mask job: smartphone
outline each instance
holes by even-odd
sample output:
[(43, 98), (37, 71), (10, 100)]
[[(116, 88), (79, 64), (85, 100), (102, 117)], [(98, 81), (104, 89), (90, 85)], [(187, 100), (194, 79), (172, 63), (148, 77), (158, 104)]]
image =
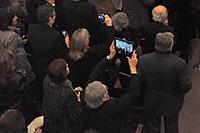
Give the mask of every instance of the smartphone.
[(105, 18), (104, 14), (100, 14), (98, 17), (98, 18), (102, 24), (104, 23), (105, 19)]
[(117, 53), (123, 55), (127, 56), (131, 56), (133, 51), (135, 48), (135, 43), (130, 41), (123, 40), (119, 38), (115, 38), (115, 44)]
[(63, 36), (66, 37), (67, 33), (66, 31), (62, 31)]

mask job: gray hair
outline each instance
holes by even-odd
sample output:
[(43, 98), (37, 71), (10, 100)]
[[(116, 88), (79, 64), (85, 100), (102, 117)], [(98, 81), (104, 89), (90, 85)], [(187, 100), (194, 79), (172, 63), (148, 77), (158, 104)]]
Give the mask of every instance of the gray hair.
[(127, 28), (129, 25), (129, 20), (127, 14), (123, 12), (117, 12), (119, 13), (115, 13), (112, 17), (112, 20), (114, 28), (118, 31), (121, 29)]
[(166, 7), (165, 7), (161, 5), (158, 5), (160, 6), (156, 6), (152, 11), (152, 14), (153, 18), (152, 18), (154, 21), (163, 23), (165, 20), (165, 19), (168, 15), (168, 13)]
[(75, 31), (72, 35), (72, 36), (69, 47), (70, 47), (69, 57), (73, 60), (77, 60), (83, 56), (86, 49), (87, 48), (86, 45), (89, 44), (89, 31), (88, 33), (87, 29), (83, 28), (79, 28), (79, 29)]
[(160, 52), (168, 52), (172, 51), (173, 46), (174, 42), (174, 37), (173, 33), (169, 32), (165, 32), (163, 33), (159, 33), (156, 35), (155, 42), (155, 50), (156, 50)]
[(106, 87), (105, 85), (98, 81), (95, 81), (87, 85), (87, 87), (85, 89), (85, 101), (89, 107), (95, 109), (93, 108), (97, 108), (102, 105), (104, 101), (103, 102), (103, 97), (104, 97), (106, 92), (105, 91), (103, 88)]

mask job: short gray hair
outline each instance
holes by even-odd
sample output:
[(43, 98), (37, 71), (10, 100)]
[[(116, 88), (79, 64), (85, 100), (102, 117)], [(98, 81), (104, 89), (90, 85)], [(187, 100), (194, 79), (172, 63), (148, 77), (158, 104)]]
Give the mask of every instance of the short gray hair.
[(86, 46), (84, 45), (89, 44), (89, 31), (88, 33), (87, 29), (83, 28), (80, 28), (76, 30), (72, 35), (72, 36), (69, 47), (70, 47), (69, 57), (73, 60), (77, 60), (84, 55), (85, 49), (86, 51)]
[(117, 31), (119, 31), (121, 29), (127, 28), (129, 25), (129, 20), (127, 14), (123, 12), (117, 12), (119, 13), (115, 13), (112, 17), (112, 21), (114, 26)]
[(168, 52), (172, 51), (173, 46), (174, 42), (174, 37), (173, 33), (169, 32), (165, 32), (163, 33), (159, 33), (156, 35), (155, 42), (155, 50), (161, 52)]
[(85, 89), (85, 101), (89, 107), (95, 109), (93, 108), (97, 108), (102, 105), (104, 101), (103, 102), (103, 98), (105, 95), (105, 90), (102, 88), (106, 87), (105, 85), (98, 81), (95, 81), (87, 85), (87, 87)]
[(154, 21), (163, 23), (164, 19), (168, 16), (168, 13), (166, 7), (165, 7), (161, 5), (158, 6), (157, 6), (152, 10), (152, 14), (153, 18), (152, 18)]

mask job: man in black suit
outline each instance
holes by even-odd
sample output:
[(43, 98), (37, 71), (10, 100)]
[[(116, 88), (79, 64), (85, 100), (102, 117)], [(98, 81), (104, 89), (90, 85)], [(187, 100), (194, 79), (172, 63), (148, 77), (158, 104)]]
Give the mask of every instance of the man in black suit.
[(183, 102), (184, 98), (184, 94), (188, 92), (192, 88), (192, 83), (187, 74), (187, 66), (185, 61), (171, 53), (174, 41), (173, 42), (174, 36), (171, 32), (165, 32), (163, 33), (157, 33), (155, 41), (155, 52), (141, 56), (138, 65), (138, 72), (141, 76), (141, 82), (143, 86), (142, 90), (144, 97), (144, 108), (146, 119), (146, 125), (148, 133), (160, 133), (160, 129), (161, 117), (164, 117), (165, 125), (165, 133), (178, 133), (178, 118), (179, 112), (182, 107)]
[(33, 51), (33, 55), (34, 65), (33, 67), (36, 73), (37, 78), (40, 83), (42, 83), (42, 81), (47, 72), (47, 68), (50, 62), (55, 59), (60, 58), (64, 58), (66, 55), (66, 48), (64, 36), (60, 33), (54, 29), (52, 27), (55, 21), (56, 16), (54, 8), (50, 5), (43, 4), (45, 5), (41, 5), (38, 9), (37, 15), (38, 21), (41, 23), (37, 24), (33, 24), (29, 26), (28, 33), (30, 45)]
[(156, 7), (152, 10), (153, 20), (155, 20), (151, 23), (145, 24), (140, 27), (139, 26), (138, 32), (139, 30), (139, 38), (143, 38), (141, 39), (144, 40), (144, 41), (141, 46), (142, 50), (142, 54), (144, 54), (149, 53), (154, 51), (154, 43), (156, 34), (162, 32), (174, 32), (174, 29), (168, 25), (168, 16), (167, 9), (163, 6), (160, 5)]

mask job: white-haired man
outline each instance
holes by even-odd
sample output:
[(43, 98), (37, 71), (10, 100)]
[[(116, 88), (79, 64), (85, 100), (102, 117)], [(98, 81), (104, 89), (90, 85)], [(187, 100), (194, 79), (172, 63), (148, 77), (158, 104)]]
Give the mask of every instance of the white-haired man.
[(168, 26), (168, 13), (166, 7), (159, 5), (160, 6), (156, 6), (152, 11), (152, 16), (153, 22), (151, 23), (146, 24), (141, 26), (139, 29), (140, 34), (140, 38), (143, 38), (145, 40), (143, 45), (141, 46), (142, 48), (142, 53), (144, 54), (152, 52), (155, 50), (154, 47), (154, 43), (156, 34), (161, 32), (170, 32), (174, 33), (174, 28)]
[(182, 107), (183, 102), (184, 98), (184, 94), (188, 92), (192, 88), (192, 83), (187, 74), (187, 66), (185, 61), (171, 53), (173, 47), (174, 41), (174, 35), (169, 32), (157, 33), (155, 41), (155, 52), (141, 56), (138, 65), (138, 72), (141, 77), (141, 82), (144, 86), (143, 90), (144, 96), (144, 109), (146, 121), (147, 133), (160, 133), (160, 129), (161, 117), (165, 118), (164, 119), (165, 125), (165, 133), (178, 133), (178, 120), (179, 112)]

